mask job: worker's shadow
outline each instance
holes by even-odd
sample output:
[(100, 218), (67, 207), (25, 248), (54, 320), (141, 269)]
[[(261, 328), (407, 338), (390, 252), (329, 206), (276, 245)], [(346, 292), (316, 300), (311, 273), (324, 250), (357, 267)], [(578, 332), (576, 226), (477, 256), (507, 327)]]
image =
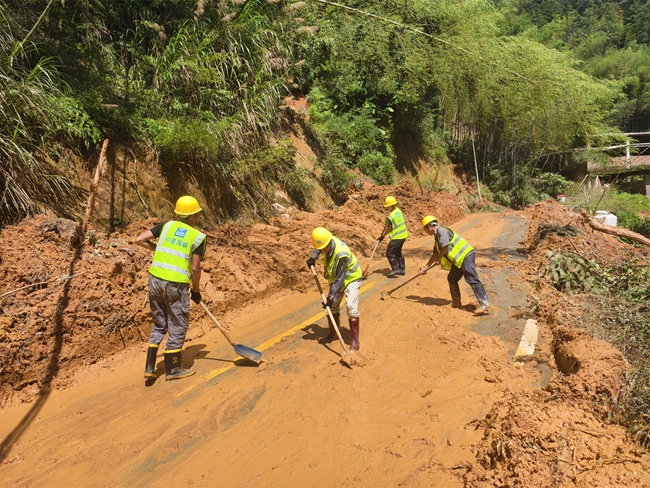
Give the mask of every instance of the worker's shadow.
[(243, 357), (237, 357), (236, 359), (212, 357), (209, 356), (210, 352), (205, 350), (206, 345), (202, 344), (195, 344), (197, 345), (190, 346), (186, 349), (188, 357), (192, 358), (191, 359), (190, 367), (194, 364), (194, 360), (203, 359), (221, 362), (232, 363), (237, 366), (250, 367), (257, 366), (260, 364)]
[[(301, 330), (305, 333), (302, 337), (303, 340), (307, 340), (318, 341), (325, 337), (329, 334), (329, 325), (326, 320), (325, 325), (322, 326), (316, 323), (310, 324)], [(349, 342), (349, 330), (339, 326), (339, 330), (344, 341), (345, 342)], [(327, 343), (322, 345), (329, 348)]]
[(423, 297), (416, 295), (407, 295), (404, 299), (415, 301), (427, 305), (439, 306), (443, 306), (451, 304), (451, 300), (447, 299), (432, 297)]

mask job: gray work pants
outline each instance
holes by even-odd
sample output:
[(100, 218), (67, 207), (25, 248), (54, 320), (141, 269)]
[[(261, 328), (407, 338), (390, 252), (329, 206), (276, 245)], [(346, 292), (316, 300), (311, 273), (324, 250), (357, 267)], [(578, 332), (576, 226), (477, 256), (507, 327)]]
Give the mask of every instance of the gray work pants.
[(167, 332), (166, 351), (182, 349), (185, 339), (189, 324), (189, 311), (190, 307), (189, 284), (169, 282), (150, 275), (148, 286), (150, 308), (154, 325), (151, 330), (149, 344), (160, 344)]
[(464, 259), (460, 269), (453, 265), (447, 277), (452, 297), (454, 296), (454, 290), (458, 290), (458, 297), (460, 300), (460, 291), (458, 287), (458, 283), (463, 276), (466, 282), (470, 285), (479, 303), (483, 305), (488, 305), (488, 298), (483, 285), (478, 276), (475, 264), (475, 251), (471, 251)]

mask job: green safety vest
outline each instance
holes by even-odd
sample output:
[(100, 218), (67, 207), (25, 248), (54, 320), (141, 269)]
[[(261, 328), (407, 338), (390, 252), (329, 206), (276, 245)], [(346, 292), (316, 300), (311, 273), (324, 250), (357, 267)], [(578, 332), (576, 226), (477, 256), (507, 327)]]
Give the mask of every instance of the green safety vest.
[(330, 285), (335, 281), (336, 277), (333, 273), (337, 271), (340, 259), (345, 258), (348, 260), (345, 272), (344, 288), (351, 282), (362, 278), (362, 272), (357, 259), (348, 246), (336, 237), (332, 237), (334, 248), (331, 259), (328, 260), (327, 254), (323, 252), (322, 254), (325, 271), (325, 276)]
[(391, 224), (392, 229), (389, 235), (391, 240), (399, 240), (406, 239), (408, 235), (406, 224), (402, 211), (396, 207), (389, 215), (387, 219)]
[(180, 221), (169, 221), (164, 225), (158, 240), (150, 269), (150, 274), (166, 281), (178, 283), (191, 283), (192, 273), (192, 254), (201, 244), (206, 237), (203, 233)]
[[(447, 270), (451, 270), (453, 264), (460, 269), (464, 260), (466, 255), (474, 249), (465, 239), (451, 229), (444, 227), (452, 233), (452, 238), (449, 244), (447, 255), (441, 256), (441, 266)], [(437, 239), (436, 238), (435, 247), (435, 251), (440, 253), (440, 247)]]

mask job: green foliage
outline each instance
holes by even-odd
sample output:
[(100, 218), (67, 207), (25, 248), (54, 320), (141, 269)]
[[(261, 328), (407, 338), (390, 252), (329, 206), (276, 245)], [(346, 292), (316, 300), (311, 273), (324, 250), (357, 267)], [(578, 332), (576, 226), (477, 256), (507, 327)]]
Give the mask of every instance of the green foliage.
[(393, 175), (395, 170), (392, 158), (386, 156), (377, 151), (371, 151), (361, 155), (358, 160), (358, 166), (361, 171), (370, 177), (376, 182), (383, 185), (387, 185), (393, 183)]
[(295, 166), (295, 156), (296, 150), (289, 140), (285, 139), (276, 144), (258, 151), (252, 155), (253, 160), (247, 165), (252, 166), (256, 165), (269, 181), (274, 181), (284, 190), (292, 201), (302, 210), (311, 210), (311, 200), (313, 189), (313, 184), (310, 180), (310, 175), (308, 170)]
[(534, 173), (533, 184), (540, 193), (540, 196), (553, 198), (560, 194), (566, 194), (566, 193), (572, 183), (560, 174), (549, 172), (543, 172), (536, 169)]
[(317, 163), (321, 169), (321, 181), (324, 187), (338, 204), (344, 202), (351, 183), (354, 179), (354, 175), (347, 169), (345, 165), (335, 158), (325, 157)]
[[(595, 206), (597, 202), (593, 202), (593, 206), (590, 205), (587, 209), (593, 212), (604, 209), (617, 215), (624, 213), (632, 213), (637, 214), (644, 211), (650, 211), (650, 200), (642, 194), (631, 194), (617, 191), (615, 188), (609, 187), (600, 201), (597, 210)], [(597, 190), (594, 196), (599, 198), (602, 193), (603, 189)]]
[(551, 198), (555, 198), (557, 194), (565, 193), (572, 183), (557, 173), (543, 172), (536, 168), (532, 169), (533, 177), (526, 177), (524, 171), (528, 170), (525, 168), (517, 173), (513, 185), (511, 176), (505, 175), (497, 170), (492, 170), (489, 177), (491, 191), (496, 202), (514, 208), (522, 208), (535, 202)]
[[(626, 97), (621, 99), (613, 111), (611, 122), (628, 131), (642, 131), (647, 129), (650, 115), (649, 92), (650, 56), (648, 52), (650, 37), (650, 4), (640, 0), (633, 0), (629, 2), (589, 0), (574, 3), (551, 0), (540, 2), (533, 0), (518, 0), (516, 3), (522, 16), (536, 26), (526, 29), (526, 35), (532, 39), (561, 50), (570, 51), (572, 55), (584, 62), (584, 71), (601, 80), (616, 80)], [(518, 22), (526, 22), (519, 17)]]
[(569, 293), (585, 292), (590, 291), (598, 292), (603, 290), (603, 283), (600, 272), (600, 267), (595, 261), (587, 260), (576, 254), (560, 250), (556, 252), (551, 252), (547, 255), (548, 263), (545, 274), (545, 278), (557, 289), (564, 292)]
[[(256, 0), (207, 4), (186, 0), (174, 2), (89, 2), (80, 11), (76, 3), (27, 0), (21, 4), (1, 4), (0, 62), (10, 79), (19, 80), (11, 71), (27, 76), (47, 59), (54, 59), (58, 68), (39, 78), (58, 91), (48, 91), (48, 118), (47, 129), (32, 131), (38, 140), (53, 140), (77, 147), (91, 147), (102, 138), (144, 141), (153, 147), (165, 167), (184, 183), (190, 180), (221, 185), (229, 174), (246, 175), (239, 163), (278, 137), (283, 113), (278, 108), (290, 85), (309, 94), (312, 107), (310, 130), (322, 149), (323, 180), (331, 193), (342, 199), (351, 178), (345, 171), (358, 169), (378, 183), (392, 183), (399, 154), (421, 154), (440, 162), (447, 156), (464, 162), (473, 173), (473, 140), (476, 148), (480, 177), (503, 203), (522, 206), (557, 191), (559, 183), (535, 172), (549, 153), (560, 154), (590, 143), (593, 134), (605, 132), (608, 119), (631, 125), (650, 106), (643, 40), (646, 7), (636, 0), (621, 10), (608, 1), (587, 0), (575, 5), (548, 0), (537, 5), (529, 0), (517, 1), (518, 13), (509, 2), (484, 2), (404, 0), (369, 0), (360, 8), (397, 23), (391, 24), (313, 2), (307, 4)], [(577, 52), (588, 71), (605, 80), (601, 84), (578, 70), (572, 55), (556, 52), (531, 38)], [(214, 199), (224, 217), (239, 206), (231, 199), (241, 191), (233, 188), (226, 200)], [(38, 26), (29, 42), (20, 44), (48, 4), (47, 20)], [(16, 111), (29, 120), (41, 118), (27, 105)], [(609, 54), (624, 41), (631, 53)], [(26, 154), (35, 154), (36, 144), (21, 146)], [(396, 147), (407, 140), (414, 148)], [(15, 198), (2, 203), (15, 206)], [(7, 133), (16, 126), (8, 122)]]
[(545, 277), (557, 290), (569, 293), (588, 292), (604, 295), (619, 296), (629, 301), (645, 303), (650, 297), (650, 289), (646, 286), (650, 279), (650, 268), (636, 265), (635, 263), (610, 267), (600, 265), (592, 260), (588, 260), (575, 253), (559, 250), (548, 254), (548, 262)]
[(358, 168), (365, 174), (380, 184), (390, 184), (393, 180), (395, 156), (386, 130), (379, 126), (377, 121), (372, 115), (373, 108), (369, 105), (357, 110), (343, 113), (339, 115), (333, 101), (325, 96), (321, 90), (314, 88), (310, 94), (310, 116), (309, 129), (326, 155), (322, 166), (324, 170), (323, 180), (333, 193), (340, 196), (347, 188), (346, 183), (349, 178), (343, 175), (344, 168), (351, 169)]
[(650, 218), (648, 217), (643, 218), (634, 213), (626, 211), (622, 211), (617, 214), (617, 224), (650, 239)]
[[(70, 183), (57, 168), (56, 153), (61, 144), (71, 145), (78, 141), (97, 142), (99, 138), (98, 130), (75, 100), (63, 94), (57, 85), (59, 75), (44, 58), (29, 71), (25, 71), (18, 65), (10, 67), (0, 62), (0, 90), (2, 94), (0, 108), (0, 225), (16, 222), (26, 216), (48, 209), (67, 217), (73, 217), (82, 199), (83, 191)], [(0, 34), (10, 35), (6, 31)], [(5, 26), (0, 23), (0, 30)]]

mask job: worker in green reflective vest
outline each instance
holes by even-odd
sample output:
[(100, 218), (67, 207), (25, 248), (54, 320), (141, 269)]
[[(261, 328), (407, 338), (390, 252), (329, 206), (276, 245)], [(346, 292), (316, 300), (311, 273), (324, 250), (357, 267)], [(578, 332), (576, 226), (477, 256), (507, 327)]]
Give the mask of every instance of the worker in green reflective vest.
[(402, 249), (406, 239), (408, 237), (408, 233), (404, 216), (402, 212), (397, 206), (397, 202), (394, 196), (388, 196), (385, 200), (384, 207), (390, 212), (386, 219), (386, 223), (378, 240), (380, 243), (388, 233), (390, 240), (386, 252), (386, 256), (392, 269), (387, 276), (391, 278), (405, 275), (405, 259), (402, 253)]
[[(178, 199), (174, 209), (177, 219), (165, 222), (143, 232), (136, 238), (135, 243), (155, 252), (149, 272), (148, 290), (151, 313), (154, 324), (151, 330), (144, 374), (146, 381), (154, 381), (157, 376), (155, 372), (156, 358), (159, 346), (166, 334), (168, 334), (164, 357), (167, 380), (185, 378), (196, 373), (182, 367), (182, 350), (189, 324), (190, 299), (198, 305), (201, 301), (200, 287), (201, 264), (206, 248), (206, 235), (194, 228), (198, 222), (202, 209), (196, 199), (190, 196), (184, 196)], [(157, 238), (157, 243), (152, 242)]]
[[(359, 337), (359, 317), (358, 304), (362, 273), (359, 262), (348, 246), (324, 227), (318, 227), (313, 230), (311, 235), (314, 248), (315, 248), (307, 262), (308, 269), (315, 265), (317, 259), (321, 255), (324, 268), (324, 275), (330, 286), (323, 308), (329, 307), (337, 326), (340, 330), (340, 305), (344, 295), (346, 299), (346, 305), (351, 338), (350, 350), (356, 351), (360, 348)], [(319, 342), (324, 343), (329, 343), (337, 338), (335, 329), (328, 314), (329, 334), (325, 337), (321, 338)]]
[(435, 216), (428, 215), (422, 221), (423, 229), (427, 234), (435, 236), (435, 243), (431, 257), (425, 266), (421, 268), (420, 272), (423, 276), (435, 263), (440, 263), (443, 268), (449, 271), (447, 278), (449, 285), (453, 308), (462, 308), (459, 282), (461, 277), (465, 278), (466, 282), (470, 285), (478, 301), (478, 307), (473, 311), (476, 315), (488, 313), (489, 304), (485, 289), (478, 276), (475, 264), (475, 252), (473, 247), (464, 239), (450, 228), (440, 226)]

